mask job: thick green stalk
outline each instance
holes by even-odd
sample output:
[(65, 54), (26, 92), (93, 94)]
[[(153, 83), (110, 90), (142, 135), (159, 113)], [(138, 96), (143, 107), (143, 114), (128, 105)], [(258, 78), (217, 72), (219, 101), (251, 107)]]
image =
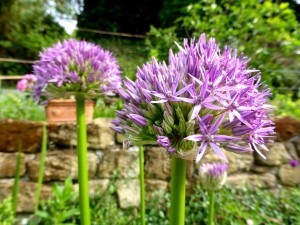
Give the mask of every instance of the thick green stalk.
[(184, 159), (173, 157), (172, 160), (171, 184), (171, 221), (170, 225), (184, 225), (185, 217), (185, 192), (186, 170), (186, 162)]
[(143, 146), (139, 146), (139, 159), (140, 177), (140, 197), (141, 201), (140, 210), (141, 221), (141, 225), (145, 225), (146, 224), (145, 213), (145, 192), (144, 175), (144, 153)]
[(45, 161), (47, 149), (47, 133), (46, 124), (43, 125), (42, 136), (42, 142), (40, 160), (40, 164), (39, 171), (37, 188), (36, 192), (35, 201), (35, 212), (37, 212), (39, 203), (40, 196), (43, 180), (45, 164)]
[(87, 136), (85, 116), (85, 100), (84, 95), (78, 94), (76, 97), (76, 102), (77, 124), (77, 144), (78, 166), (78, 170), (79, 188), (80, 210), (81, 221), (81, 225), (90, 225), (90, 207), (89, 202), (88, 179), (88, 169), (87, 146)]
[(16, 215), (17, 205), (18, 198), (19, 186), (20, 177), (21, 163), (22, 153), (21, 155), (22, 149), (22, 145), (21, 141), (19, 141), (17, 157), (16, 168), (15, 173), (15, 177), (13, 189), (12, 196), (12, 208), (14, 216)]
[(208, 194), (209, 194), (209, 221), (208, 225), (212, 225), (215, 223), (213, 222), (214, 216), (214, 191), (212, 190), (210, 190)]

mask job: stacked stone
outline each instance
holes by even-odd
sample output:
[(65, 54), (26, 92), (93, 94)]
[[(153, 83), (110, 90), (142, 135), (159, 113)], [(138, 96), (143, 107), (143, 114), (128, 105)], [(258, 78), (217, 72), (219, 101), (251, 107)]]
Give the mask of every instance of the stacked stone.
[[(140, 202), (139, 187), (139, 171), (138, 150), (137, 146), (133, 146), (128, 149), (123, 149), (123, 141), (122, 136), (116, 134), (111, 128), (111, 119), (102, 119), (98, 118), (88, 125), (88, 149), (90, 194), (93, 195), (97, 192), (106, 190), (111, 182), (115, 184), (120, 208), (139, 207)], [(0, 120), (0, 201), (11, 194), (15, 174), (18, 145), (22, 143), (21, 177), (19, 199), (17, 212), (28, 213), (33, 212), (34, 206), (34, 199), (40, 163), (40, 155), (43, 124), (38, 122), (7, 120)], [(241, 155), (224, 151), (229, 161), (229, 173), (227, 184), (237, 187), (247, 184), (251, 186), (259, 186), (263, 188), (274, 188), (278, 185), (294, 186), (300, 184), (300, 166), (291, 166), (290, 160), (300, 160), (300, 121), (292, 121), (294, 127), (299, 125), (299, 130), (293, 130), (290, 135), (282, 137), (284, 133), (289, 133), (285, 130), (290, 126), (277, 127), (278, 137), (277, 142), (268, 145), (270, 151), (266, 155), (268, 160), (263, 160), (254, 153), (249, 153)], [(44, 182), (42, 190), (42, 199), (51, 197), (51, 187), (54, 182), (62, 183), (68, 177), (72, 177), (74, 185), (74, 189), (78, 189), (78, 184), (76, 148), (76, 124), (62, 124), (60, 125), (48, 125), (48, 149), (45, 163)], [(162, 147), (154, 146), (145, 146), (145, 175), (146, 189), (148, 197), (157, 190), (165, 191), (169, 189), (171, 159)], [(187, 183), (189, 188), (197, 184), (199, 164), (189, 160), (187, 171)], [(221, 161), (216, 155), (209, 153), (201, 162)], [(280, 124), (280, 120), (275, 123)]]

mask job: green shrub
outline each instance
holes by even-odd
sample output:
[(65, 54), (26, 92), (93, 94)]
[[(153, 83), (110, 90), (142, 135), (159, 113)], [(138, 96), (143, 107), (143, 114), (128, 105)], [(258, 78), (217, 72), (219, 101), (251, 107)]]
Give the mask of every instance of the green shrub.
[(271, 99), (271, 104), (275, 106), (276, 106), (275, 115), (280, 116), (288, 116), (293, 117), (296, 119), (300, 119), (300, 99), (294, 100), (293, 100), (291, 95), (276, 94), (272, 100)]
[(32, 97), (27, 95), (27, 94), (20, 92), (16, 90), (10, 90), (6, 89), (4, 90), (0, 90), (0, 119), (7, 118), (23, 120), (41, 121), (45, 121), (45, 116), (44, 107), (38, 105), (33, 101)]
[[(175, 10), (181, 13), (176, 14), (177, 18), (172, 18), (173, 26), (162, 29), (156, 29), (152, 28), (149, 33), (149, 37), (146, 43), (154, 54), (165, 57), (169, 48), (175, 46), (172, 42), (185, 37), (193, 37), (198, 38), (201, 33), (206, 33), (208, 37), (214, 37), (221, 46), (228, 45), (233, 48), (237, 48), (240, 54), (244, 54), (251, 59), (251, 66), (262, 71), (262, 78), (270, 85), (277, 87), (292, 87), (298, 79), (297, 72), (299, 69), (299, 57), (300, 41), (299, 23), (296, 18), (295, 14), (287, 2), (247, 0), (243, 1), (213, 0), (207, 0), (203, 1), (184, 1), (187, 5), (178, 4), (180, 8)], [(273, 88), (274, 93), (281, 90)], [(173, 33), (168, 32), (173, 30)], [(285, 91), (280, 92), (285, 94)]]
[(121, 99), (113, 98), (109, 98), (105, 99), (99, 98), (96, 102), (95, 108), (94, 111), (94, 118), (100, 118), (98, 117), (108, 118), (112, 118), (116, 117), (115, 112), (116, 110), (120, 110), (123, 106), (123, 102)]
[(151, 26), (149, 31), (147, 35), (148, 35), (148, 37), (145, 41), (146, 46), (149, 50), (149, 58), (154, 57), (160, 60), (168, 61), (169, 51), (168, 51), (171, 47), (175, 54), (176, 51), (177, 53), (177, 45), (176, 47), (174, 43), (176, 40), (179, 44), (180, 43), (179, 39), (176, 35), (175, 31), (176, 27), (165, 28), (165, 29), (160, 28), (156, 28), (152, 26)]

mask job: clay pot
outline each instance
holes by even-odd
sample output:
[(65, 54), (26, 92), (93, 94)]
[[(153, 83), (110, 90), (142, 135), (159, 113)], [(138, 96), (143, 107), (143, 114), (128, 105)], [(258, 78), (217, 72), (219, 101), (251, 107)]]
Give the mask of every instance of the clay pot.
[[(76, 123), (76, 103), (75, 99), (54, 99), (49, 101), (45, 108), (46, 112), (47, 122), (50, 124), (74, 123)], [(95, 102), (90, 100), (86, 100), (85, 104), (85, 108), (86, 122), (88, 123), (92, 121), (93, 119), (94, 110)]]

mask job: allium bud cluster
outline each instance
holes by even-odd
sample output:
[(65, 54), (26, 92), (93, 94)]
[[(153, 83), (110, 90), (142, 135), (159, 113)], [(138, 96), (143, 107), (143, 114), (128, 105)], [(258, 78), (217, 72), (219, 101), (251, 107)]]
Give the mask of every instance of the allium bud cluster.
[(248, 152), (254, 150), (264, 157), (260, 149), (268, 150), (264, 143), (272, 142), (274, 134), (274, 125), (268, 117), (274, 108), (266, 103), (270, 93), (269, 89), (261, 83), (260, 71), (248, 67), (249, 59), (242, 55), (238, 56), (237, 51), (226, 47), (221, 51), (214, 38), (207, 40), (205, 34), (202, 34), (197, 42), (193, 39), (184, 41), (183, 46), (178, 45), (180, 51), (175, 54), (170, 50), (168, 64), (156, 61), (153, 57), (152, 62), (144, 64), (137, 72), (135, 81), (128, 79), (124, 80), (124, 88), (117, 91), (124, 101), (124, 109), (117, 112), (117, 119), (113, 121), (114, 129), (118, 132), (124, 133), (127, 138), (135, 144), (157, 144), (167, 149), (167, 151), (179, 157), (199, 161), (208, 151), (212, 150), (226, 161), (226, 157), (221, 148), (238, 153)]
[(213, 191), (221, 189), (221, 187), (225, 184), (227, 176), (227, 171), (228, 167), (227, 164), (216, 162), (212, 163), (203, 163), (200, 167), (199, 171), (200, 183), (202, 187), (206, 190), (210, 190)]
[(95, 44), (84, 41), (81, 41), (73, 39), (69, 39), (58, 43), (40, 53), (40, 59), (34, 63), (33, 67), (35, 76), (38, 78), (34, 89), (34, 93), (36, 100), (39, 100), (41, 96), (45, 96), (48, 98), (60, 96), (73, 95), (78, 92), (86, 94), (88, 97), (92, 97), (104, 94), (112, 94), (112, 92), (121, 87), (121, 74), (119, 66), (116, 59), (113, 57), (112, 53)]

